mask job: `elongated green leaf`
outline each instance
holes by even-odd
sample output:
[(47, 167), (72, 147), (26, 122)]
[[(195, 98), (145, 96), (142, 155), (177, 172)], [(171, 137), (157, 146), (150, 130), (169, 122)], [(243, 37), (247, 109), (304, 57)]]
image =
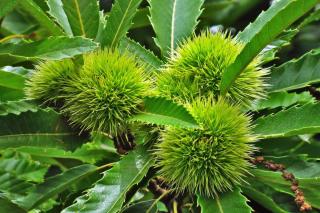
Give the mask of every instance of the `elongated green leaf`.
[(254, 105), (251, 110), (259, 111), (257, 110), (268, 109), (273, 109), (279, 107), (288, 107), (295, 104), (299, 104), (301, 105), (305, 104), (309, 102), (313, 102), (315, 101), (313, 97), (311, 96), (309, 92), (304, 92), (299, 94), (295, 93), (279, 92), (275, 93), (270, 93), (267, 98), (267, 99), (260, 100), (256, 103)]
[(262, 117), (256, 120), (256, 127), (254, 128), (254, 132), (264, 138), (280, 137), (296, 135), (303, 134), (308, 134), (315, 133), (320, 131), (320, 119), (316, 119), (320, 117), (320, 103), (310, 103), (300, 107), (293, 107), (283, 111), (264, 117)]
[(26, 77), (28, 77), (33, 71), (32, 69), (28, 69), (21, 66), (5, 66), (1, 68), (0, 69), (0, 70), (12, 73)]
[(11, 202), (11, 201), (4, 197), (0, 194), (0, 201), (1, 211), (3, 212), (7, 212), (7, 213), (11, 212), (12, 213), (27, 213), (27, 211), (19, 207), (15, 204)]
[(32, 0), (25, 0), (21, 1), (18, 1), (19, 5), (25, 10), (32, 16), (44, 27), (50, 32), (54, 35), (62, 35), (64, 34), (62, 30), (56, 25), (54, 21), (50, 19), (44, 11)]
[[(221, 23), (225, 21), (226, 17), (230, 18), (226, 12), (230, 12), (230, 9), (237, 7), (242, 6), (242, 7), (247, 6), (246, 9), (248, 9), (248, 4), (249, 3), (245, 2), (249, 0), (244, 0), (239, 2), (232, 0), (206, 0), (204, 3), (203, 7), (203, 11), (201, 15), (200, 14), (201, 19), (209, 19), (211, 24), (212, 23)], [(142, 8), (137, 10), (137, 12), (133, 20), (133, 24), (131, 28), (132, 29), (138, 28), (145, 27), (150, 25), (150, 21), (148, 18), (150, 15), (149, 8)], [(254, 2), (258, 2), (261, 0), (252, 0), (248, 2), (254, 6), (256, 6)], [(237, 16), (234, 18), (234, 15), (232, 18), (236, 19), (237, 19)], [(238, 9), (237, 12), (239, 11)]]
[(300, 179), (309, 178), (313, 178), (320, 177), (320, 162), (316, 160), (308, 158), (310, 157), (306, 154), (298, 155), (300, 154), (296, 154), (294, 155), (290, 155), (277, 157), (269, 156), (265, 158), (284, 165), (285, 165), (287, 171), (292, 172), (296, 178), (302, 178)]
[(237, 188), (233, 191), (225, 192), (218, 195), (220, 196), (213, 198), (209, 198), (198, 195), (197, 197), (198, 197), (197, 201), (201, 208), (201, 212), (204, 213), (209, 213), (213, 212), (220, 213), (225, 213), (234, 212), (235, 209), (237, 213), (249, 213), (253, 210), (248, 206), (247, 201), (248, 201), (246, 197), (241, 194), (241, 189)]
[(292, 60), (280, 66), (273, 69), (270, 78), (269, 82), (268, 82), (271, 86), (269, 90), (270, 92), (274, 92), (290, 90), (296, 89), (300, 88), (305, 87), (311, 84), (320, 82), (320, 49), (316, 49), (309, 52), (298, 59)]
[(74, 36), (83, 36), (85, 37), (94, 39), (96, 36), (98, 31), (99, 23), (99, 12), (98, 1), (96, 0), (62, 0), (63, 7), (66, 14)]
[(138, 9), (138, 10), (135, 15), (133, 19), (133, 26), (132, 24), (131, 29), (139, 28), (141, 27), (145, 27), (150, 25), (150, 22), (148, 17), (150, 16), (149, 9), (150, 8), (146, 7), (144, 8)]
[(35, 105), (31, 103), (24, 101), (8, 101), (10, 102), (2, 103), (0, 101), (0, 116), (11, 114), (19, 115), (20, 114), (23, 112), (32, 111), (32, 112), (36, 112), (38, 109), (39, 108)]
[(40, 164), (40, 162), (32, 160), (30, 156), (26, 154), (19, 154), (10, 152), (2, 153), (2, 155), (5, 155), (0, 158), (0, 170), (3, 172), (11, 174), (13, 176), (22, 180), (37, 182), (42, 182), (45, 174), (46, 174), (48, 168), (49, 167), (44, 164)]
[(320, 19), (320, 10), (319, 8), (317, 9), (306, 18), (299, 24), (299, 28), (301, 28), (313, 22), (319, 21)]
[(158, 70), (161, 66), (164, 63), (150, 51), (141, 46), (140, 44), (128, 38), (124, 38), (120, 41), (120, 45), (119, 48), (125, 51), (129, 51), (129, 52), (134, 54), (142, 61), (150, 67), (150, 69), (154, 70)]
[[(25, 85), (25, 79), (23, 76), (10, 72), (8, 72), (0, 70), (0, 102), (13, 101), (23, 99), (24, 95), (23, 89)], [(0, 111), (2, 111), (1, 108), (0, 106)]]
[(106, 24), (106, 19), (105, 15), (103, 11), (99, 11), (99, 24), (97, 34), (95, 40), (95, 41), (100, 42), (103, 38), (104, 29)]
[[(150, 8), (150, 20), (152, 24), (154, 30), (156, 34), (155, 42), (160, 48), (164, 56), (173, 55), (175, 49), (182, 40), (190, 36), (191, 36), (197, 24), (197, 20), (201, 13), (201, 7), (204, 1), (202, 0), (195, 0), (191, 1), (187, 0), (149, 0)], [(158, 9), (160, 8), (166, 8), (164, 9)]]
[[(281, 175), (281, 173), (257, 169), (253, 171), (253, 175), (255, 176), (254, 180), (268, 185), (278, 191), (284, 193), (286, 193), (294, 197), (294, 193), (291, 191), (290, 186), (291, 186), (290, 182), (285, 180)], [(304, 196), (307, 202), (308, 202), (313, 206), (317, 208), (320, 208), (320, 197), (316, 195), (319, 193), (320, 187), (320, 177), (315, 177), (313, 178), (297, 178), (297, 179), (299, 183), (299, 188), (304, 191)]]
[(276, 55), (279, 50), (288, 45), (290, 45), (290, 42), (292, 39), (299, 31), (298, 29), (290, 29), (285, 31), (273, 41), (264, 48), (261, 52), (260, 56), (262, 64), (265, 64), (276, 59), (277, 59), (277, 56)]
[(69, 58), (79, 54), (85, 53), (94, 50), (99, 46), (94, 42), (90, 40), (80, 37), (68, 38), (70, 37), (50, 37), (39, 41), (28, 43), (18, 43), (20, 44), (4, 43), (0, 44), (0, 54), (9, 54), (15, 56), (19, 56), (24, 57), (28, 59), (34, 59), (32, 58), (51, 60), (57, 60), (65, 58)]
[(68, 151), (64, 149), (58, 148), (48, 148), (38, 147), (32, 146), (15, 148), (17, 151), (30, 154), (33, 156), (65, 159), (72, 159), (79, 160), (86, 163), (94, 163), (98, 161), (103, 160), (106, 162), (114, 162), (119, 160), (119, 155), (114, 147), (113, 142), (109, 139), (103, 139), (95, 137), (92, 142), (86, 143), (81, 146), (74, 151)]
[(126, 194), (130, 188), (136, 184), (138, 184), (147, 173), (149, 169), (155, 162), (144, 147), (138, 147), (137, 149), (132, 151), (127, 155), (122, 158), (119, 162), (115, 164), (113, 168), (109, 170), (104, 172), (104, 175), (101, 180), (98, 181), (93, 188), (88, 190), (87, 194), (78, 198), (75, 204), (63, 210), (62, 213), (76, 212), (83, 213), (87, 212), (104, 213), (112, 213), (119, 212), (125, 199)]
[(71, 184), (74, 184), (75, 182), (80, 180), (96, 171), (96, 166), (85, 164), (80, 166), (72, 168), (61, 174), (49, 178), (43, 183), (37, 185), (29, 192), (27, 196), (20, 199), (16, 201), (21, 206), (28, 210), (32, 209), (50, 198), (55, 195), (69, 188)]
[(239, 40), (243, 42), (245, 45), (243, 49), (232, 64), (227, 68), (222, 77), (221, 84), (221, 94), (225, 94), (231, 85), (243, 70), (259, 52), (277, 36), (285, 29), (289, 26), (296, 20), (307, 12), (318, 3), (318, 0), (280, 0), (282, 1), (277, 1), (265, 12), (261, 13), (257, 19), (253, 23), (246, 27), (246, 29), (237, 36)]
[(73, 36), (73, 33), (67, 16), (64, 10), (62, 1), (60, 0), (48, 0), (47, 2), (49, 9), (49, 13), (63, 29), (67, 35), (72, 36)]
[(0, 186), (0, 190), (3, 194), (4, 192), (6, 196), (11, 198), (18, 197), (20, 196), (18, 195), (24, 195), (26, 191), (30, 189), (32, 186), (33, 185), (29, 182), (25, 180), (17, 178), (16, 176), (3, 170), (0, 170), (0, 181), (1, 179)]
[(65, 122), (56, 112), (52, 111), (46, 111), (40, 110), (36, 112), (29, 111), (22, 113), (18, 116), (13, 114), (10, 114), (6, 116), (0, 116), (0, 149), (11, 148), (25, 146), (32, 146), (46, 148), (59, 148), (67, 150), (72, 150), (76, 147), (81, 145), (83, 140), (79, 137), (77, 132), (68, 128)]
[(132, 20), (142, 0), (116, 0), (112, 8), (109, 16), (103, 33), (102, 40), (100, 41), (102, 46), (108, 46), (115, 47), (119, 42), (126, 34), (130, 27), (132, 23)]
[(123, 210), (123, 213), (132, 213), (145, 212), (145, 211), (150, 209), (149, 213), (158, 213), (159, 211), (156, 204), (155, 206), (154, 203), (154, 202), (158, 202), (157, 201), (153, 199), (154, 200), (149, 200), (138, 202), (128, 207)]
[(3, 0), (1, 1), (0, 2), (0, 18), (2, 18), (4, 16), (13, 9), (16, 5), (17, 4), (17, 0)]
[[(27, 34), (29, 33), (39, 25), (34, 19), (31, 19), (25, 16), (25, 12), (24, 12), (20, 10), (14, 10), (10, 12), (2, 19), (1, 26), (2, 31), (8, 32), (10, 34)], [(4, 64), (7, 65), (9, 64)]]
[[(266, 185), (262, 184), (259, 184), (255, 182), (253, 186), (245, 186), (241, 187), (246, 196), (247, 196), (264, 207), (272, 212), (277, 213), (288, 213), (289, 208), (285, 208), (290, 205), (284, 205), (278, 201), (280, 200), (284, 200), (283, 197), (285, 197), (285, 199), (289, 199), (288, 198), (292, 200), (292, 198), (276, 191)], [(293, 209), (296, 206), (293, 206), (294, 204), (292, 205)]]
[(24, 88), (25, 78), (22, 76), (14, 73), (3, 71), (0, 70), (0, 86), (5, 87), (11, 89), (21, 90)]
[(186, 128), (196, 128), (199, 126), (195, 120), (186, 109), (182, 106), (177, 104), (172, 101), (162, 97), (147, 97), (144, 101), (144, 111), (132, 117), (130, 121), (136, 121), (160, 125), (165, 125), (176, 126)]

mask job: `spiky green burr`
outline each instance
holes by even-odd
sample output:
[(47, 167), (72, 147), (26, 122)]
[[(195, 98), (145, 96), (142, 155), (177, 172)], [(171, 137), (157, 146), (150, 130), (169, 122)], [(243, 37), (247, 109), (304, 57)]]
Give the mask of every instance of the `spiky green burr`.
[(61, 96), (64, 96), (63, 92), (63, 88), (65, 84), (67, 79), (69, 79), (71, 75), (78, 73), (76, 67), (74, 63), (71, 59), (63, 59), (65, 60), (53, 61), (45, 61), (40, 63), (35, 67), (35, 71), (32, 74), (30, 78), (26, 83), (26, 95), (29, 99), (33, 99), (39, 101), (43, 104), (48, 104), (46, 105), (54, 106), (61, 105), (63, 101)]
[(239, 106), (231, 106), (221, 99), (215, 102), (211, 95), (209, 99), (197, 99), (194, 103), (189, 106), (190, 111), (200, 125), (200, 129), (186, 129), (173, 127), (169, 127), (161, 133), (161, 142), (157, 145), (156, 154), (160, 170), (159, 174), (178, 192), (186, 192), (197, 193), (208, 196), (212, 196), (216, 192), (220, 192), (230, 190), (236, 185), (241, 184), (249, 173), (248, 171), (251, 165), (248, 160), (255, 149), (252, 144), (257, 138), (251, 133), (250, 118), (241, 112)]
[(149, 93), (149, 82), (143, 66), (137, 64), (134, 57), (129, 56), (128, 53), (121, 53), (116, 50), (107, 49), (84, 55), (84, 64), (77, 77), (76, 75), (70, 80), (65, 88), (66, 97), (66, 102), (63, 111), (70, 117), (70, 121), (84, 130), (102, 131), (113, 136), (115, 136), (126, 130), (128, 118), (139, 111), (139, 107), (142, 103), (144, 97)]
[[(205, 32), (200, 35), (189, 39), (182, 43), (158, 77), (158, 89), (160, 94), (177, 100), (183, 102), (187, 102), (199, 97), (205, 97), (210, 93), (214, 94), (216, 100), (219, 95), (220, 91), (220, 84), (223, 73), (226, 69), (235, 59), (244, 46), (229, 35), (219, 32), (215, 34), (209, 32)], [(259, 66), (260, 62), (259, 58), (256, 58), (248, 65), (232, 85), (226, 96), (227, 99), (233, 103), (241, 103), (246, 106), (250, 104), (252, 100), (258, 99), (264, 96), (264, 91), (265, 85), (264, 81), (265, 75), (269, 72)]]

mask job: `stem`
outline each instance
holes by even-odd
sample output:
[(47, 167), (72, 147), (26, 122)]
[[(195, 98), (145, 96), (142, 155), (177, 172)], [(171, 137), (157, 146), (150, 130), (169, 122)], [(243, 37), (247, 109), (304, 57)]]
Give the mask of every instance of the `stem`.
[(25, 38), (29, 36), (26, 35), (18, 34), (16, 35), (12, 35), (5, 37), (0, 40), (0, 43), (3, 43), (9, 40), (16, 38)]
[(174, 201), (173, 204), (173, 213), (178, 213), (178, 205), (177, 201)]
[(219, 209), (220, 212), (223, 213), (224, 213), (223, 209), (221, 205), (219, 196), (215, 190), (212, 192), (214, 192), (214, 196), (217, 203), (217, 205)]
[(156, 204), (158, 202), (164, 197), (172, 191), (173, 190), (168, 190), (166, 191), (157, 198), (147, 210), (146, 213), (150, 213), (152, 209)]
[(113, 165), (116, 163), (108, 163), (110, 164), (106, 164), (101, 166), (96, 169), (98, 170), (105, 170), (105, 169), (113, 167)]

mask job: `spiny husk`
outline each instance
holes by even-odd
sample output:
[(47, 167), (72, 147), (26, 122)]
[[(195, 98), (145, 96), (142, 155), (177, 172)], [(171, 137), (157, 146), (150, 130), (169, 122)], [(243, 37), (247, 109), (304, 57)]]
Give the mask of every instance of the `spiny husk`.
[(26, 96), (30, 99), (38, 100), (43, 104), (53, 106), (57, 106), (58, 102), (61, 106), (63, 100), (62, 96), (64, 96), (62, 87), (63, 88), (67, 79), (69, 79), (71, 75), (78, 73), (76, 67), (74, 63), (71, 59), (65, 59), (58, 61), (46, 61), (39, 63), (36, 67), (34, 72), (30, 78), (26, 83)]
[(251, 132), (250, 117), (240, 112), (240, 106), (231, 106), (221, 99), (215, 102), (211, 94), (209, 99), (198, 98), (193, 104), (189, 105), (189, 109), (200, 125), (200, 129), (187, 129), (168, 127), (161, 133), (162, 141), (158, 144), (155, 152), (158, 159), (158, 165), (160, 169), (160, 175), (178, 192), (186, 192), (197, 193), (208, 196), (212, 196), (216, 192), (220, 192), (232, 189), (234, 185), (241, 184), (249, 173), (248, 171), (251, 165), (248, 160), (256, 148), (251, 144), (257, 139)]
[(134, 58), (125, 53), (121, 54), (119, 51), (107, 49), (84, 55), (84, 64), (78, 75), (72, 78), (64, 89), (66, 94), (66, 102), (63, 111), (69, 115), (71, 123), (79, 126), (83, 130), (87, 130), (102, 131), (115, 136), (125, 130), (127, 125), (127, 119), (132, 115), (138, 112), (139, 106), (148, 92), (150, 84), (146, 76), (144, 67), (136, 63)]
[[(160, 94), (174, 99), (181, 102), (187, 102), (199, 97), (206, 97), (209, 93), (214, 94), (216, 100), (220, 93), (220, 84), (223, 73), (226, 69), (235, 59), (244, 46), (227, 34), (219, 32), (215, 34), (208, 32), (204, 32), (200, 35), (189, 39), (185, 41), (180, 45), (175, 54), (170, 60), (158, 77), (158, 89)], [(249, 64), (232, 85), (226, 97), (232, 103), (240, 103), (245, 106), (249, 106), (252, 101), (264, 97), (264, 89), (266, 85), (263, 80), (269, 71), (260, 67), (260, 59), (256, 58)]]

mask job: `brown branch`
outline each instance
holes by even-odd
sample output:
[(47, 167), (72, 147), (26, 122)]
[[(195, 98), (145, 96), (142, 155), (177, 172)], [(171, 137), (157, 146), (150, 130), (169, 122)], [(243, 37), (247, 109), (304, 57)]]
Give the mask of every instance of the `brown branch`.
[(279, 171), (282, 173), (282, 177), (287, 181), (291, 181), (291, 190), (294, 192), (295, 196), (295, 202), (299, 208), (299, 211), (302, 212), (311, 211), (312, 209), (311, 205), (307, 202), (305, 200), (304, 194), (302, 190), (299, 188), (299, 184), (298, 181), (293, 174), (287, 171), (286, 170), (284, 165), (275, 163), (273, 161), (269, 160), (265, 160), (263, 156), (258, 156), (253, 159), (250, 161), (254, 164), (262, 164), (266, 168), (273, 171)]
[(309, 88), (308, 86), (308, 90), (311, 95), (318, 101), (320, 101), (320, 91), (319, 91), (314, 87), (310, 86)]
[(128, 131), (118, 135), (117, 136), (113, 138), (114, 144), (116, 148), (118, 153), (121, 154), (126, 154), (128, 151), (133, 150), (136, 145), (134, 141), (134, 137), (129, 130)]

